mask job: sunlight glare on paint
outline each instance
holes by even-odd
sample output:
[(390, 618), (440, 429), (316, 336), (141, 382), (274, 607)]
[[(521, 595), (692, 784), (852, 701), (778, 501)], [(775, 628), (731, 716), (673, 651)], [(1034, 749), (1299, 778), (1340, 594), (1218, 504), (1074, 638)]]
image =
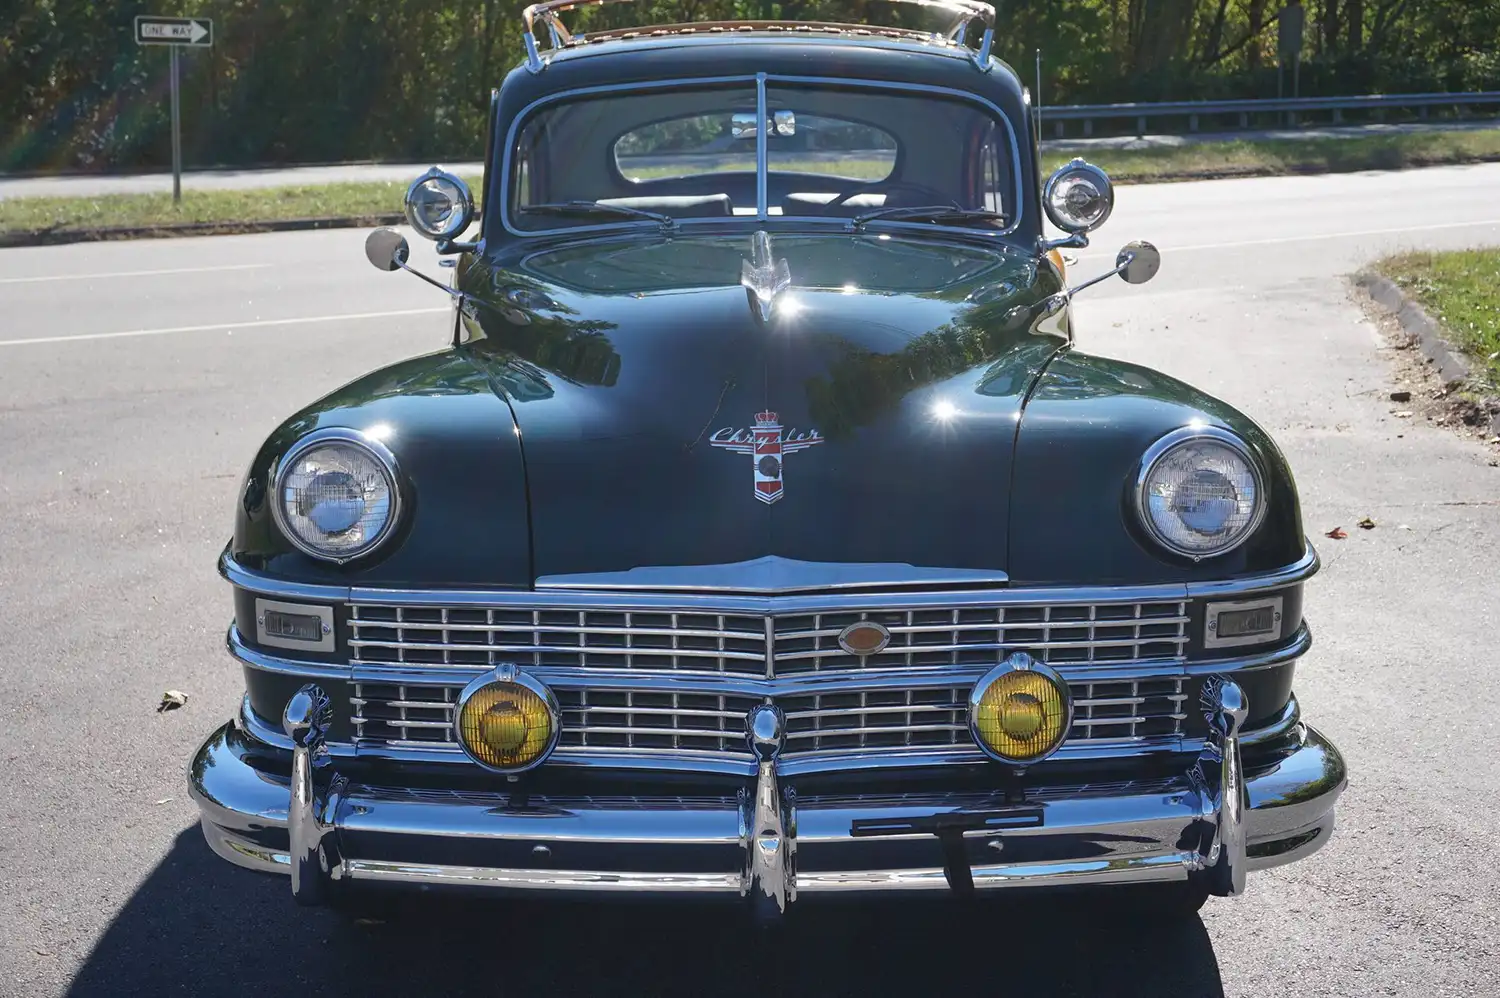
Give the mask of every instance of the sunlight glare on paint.
[(958, 413), (957, 407), (950, 401), (944, 399), (934, 403), (931, 410), (931, 414), (933, 418), (941, 422), (948, 422), (955, 418)]

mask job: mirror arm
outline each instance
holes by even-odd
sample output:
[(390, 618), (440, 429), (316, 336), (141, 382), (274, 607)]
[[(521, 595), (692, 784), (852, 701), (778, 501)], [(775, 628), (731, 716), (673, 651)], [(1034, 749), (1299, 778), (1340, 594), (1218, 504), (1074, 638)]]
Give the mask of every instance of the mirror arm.
[(477, 241), (464, 242), (450, 239), (436, 241), (435, 250), (440, 255), (447, 255), (476, 252), (480, 245)]
[(1065, 294), (1070, 298), (1083, 290), (1123, 273), (1135, 257), (1135, 253), (1127, 253), (1115, 268), (1066, 290)]
[(449, 286), (409, 266), (404, 259), (396, 259), (397, 266), (402, 270), (437, 288), (456, 300), (463, 301), (468, 297), (465, 293)]
[(1086, 233), (1079, 231), (1060, 238), (1052, 239), (1040, 238), (1041, 253), (1045, 253), (1054, 249), (1067, 248), (1089, 248), (1090, 243)]

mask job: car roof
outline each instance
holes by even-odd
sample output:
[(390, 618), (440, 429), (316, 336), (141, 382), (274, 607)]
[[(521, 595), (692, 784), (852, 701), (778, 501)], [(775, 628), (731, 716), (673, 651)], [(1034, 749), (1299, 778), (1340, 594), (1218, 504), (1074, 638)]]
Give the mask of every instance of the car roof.
[(782, 78), (877, 81), (947, 89), (980, 96), (1020, 119), (1028, 99), (1015, 71), (992, 56), (984, 69), (977, 64), (973, 49), (927, 33), (853, 25), (801, 25), (793, 26), (696, 23), (652, 27), (580, 37), (544, 56), (544, 67), (536, 72), (523, 62), (509, 74), (502, 92), (503, 112), (514, 114), (534, 101), (560, 91), (659, 82), (740, 77), (753, 78), (760, 73)]

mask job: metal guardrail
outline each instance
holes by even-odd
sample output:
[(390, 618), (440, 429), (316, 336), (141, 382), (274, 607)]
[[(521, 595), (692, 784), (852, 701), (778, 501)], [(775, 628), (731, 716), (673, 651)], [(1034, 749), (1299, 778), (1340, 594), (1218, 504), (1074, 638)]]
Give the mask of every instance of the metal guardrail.
[(1240, 128), (1249, 128), (1251, 115), (1268, 114), (1284, 115), (1289, 123), (1295, 122), (1297, 113), (1311, 111), (1333, 111), (1333, 123), (1343, 122), (1343, 112), (1391, 109), (1417, 110), (1420, 118), (1426, 118), (1430, 108), (1493, 106), (1500, 111), (1500, 91), (1348, 96), (1206, 101), (1183, 101), (1086, 105), (1061, 105), (1037, 109), (1041, 122), (1055, 124), (1055, 138), (1064, 138), (1064, 123), (1070, 121), (1082, 121), (1084, 136), (1092, 136), (1094, 120), (1135, 119), (1137, 134), (1144, 134), (1149, 118), (1187, 117), (1190, 132), (1198, 131), (1201, 117), (1238, 115)]

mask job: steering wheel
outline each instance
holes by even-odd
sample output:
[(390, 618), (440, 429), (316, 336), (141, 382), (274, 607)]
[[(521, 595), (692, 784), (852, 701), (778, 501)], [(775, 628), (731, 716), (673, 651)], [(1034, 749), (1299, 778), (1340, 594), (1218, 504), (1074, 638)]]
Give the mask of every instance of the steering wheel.
[(933, 200), (927, 203), (950, 205), (957, 209), (962, 208), (955, 199), (934, 188), (917, 183), (902, 181), (876, 181), (842, 193), (825, 204), (820, 214), (826, 214), (830, 211), (843, 205), (855, 196), (870, 193), (882, 193), (899, 190), (914, 192), (923, 196), (932, 196)]

